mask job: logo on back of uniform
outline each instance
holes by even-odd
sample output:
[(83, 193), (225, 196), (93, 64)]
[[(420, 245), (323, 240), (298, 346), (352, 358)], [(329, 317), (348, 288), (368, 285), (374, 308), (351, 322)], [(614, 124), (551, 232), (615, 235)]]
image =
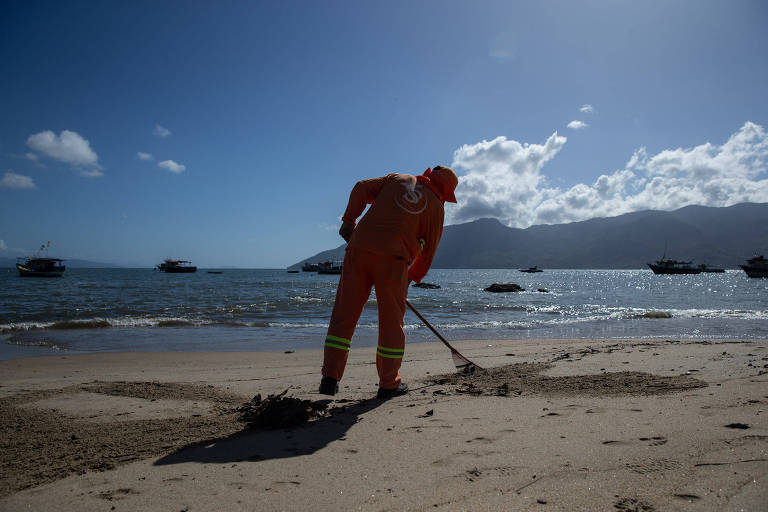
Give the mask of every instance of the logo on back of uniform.
[(401, 183), (401, 185), (405, 188), (405, 192), (395, 196), (395, 201), (398, 206), (409, 214), (418, 214), (424, 211), (427, 206), (427, 198), (423, 191), (423, 187), (419, 184)]

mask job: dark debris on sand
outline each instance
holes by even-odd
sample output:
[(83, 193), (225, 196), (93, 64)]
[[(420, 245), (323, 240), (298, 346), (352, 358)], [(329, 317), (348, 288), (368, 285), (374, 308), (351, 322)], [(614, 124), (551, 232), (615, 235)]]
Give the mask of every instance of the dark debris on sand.
[(462, 394), (494, 396), (513, 396), (529, 393), (560, 395), (583, 395), (600, 396), (634, 394), (653, 395), (677, 392), (708, 386), (705, 382), (688, 376), (660, 376), (642, 372), (606, 372), (598, 374), (553, 377), (540, 374), (552, 365), (547, 363), (520, 363), (488, 369), (469, 375), (459, 373), (435, 376), (427, 381), (434, 384), (453, 385), (455, 393)]
[(285, 397), (287, 389), (278, 394), (270, 395), (263, 399), (259, 393), (252, 400), (241, 405), (238, 409), (240, 421), (246, 423), (249, 428), (261, 428), (274, 429), (300, 426), (312, 420), (328, 415), (328, 406), (327, 401), (320, 401), (302, 400), (292, 397)]

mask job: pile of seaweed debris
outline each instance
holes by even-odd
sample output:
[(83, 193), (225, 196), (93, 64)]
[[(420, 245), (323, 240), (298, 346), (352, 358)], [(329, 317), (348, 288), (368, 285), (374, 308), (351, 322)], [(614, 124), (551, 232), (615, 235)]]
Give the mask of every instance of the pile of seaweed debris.
[(328, 401), (321, 401), (301, 400), (294, 397), (285, 397), (287, 389), (278, 394), (270, 395), (263, 399), (259, 393), (252, 400), (241, 405), (238, 409), (240, 421), (246, 423), (248, 428), (261, 428), (274, 429), (299, 426), (318, 418), (325, 417), (328, 413)]

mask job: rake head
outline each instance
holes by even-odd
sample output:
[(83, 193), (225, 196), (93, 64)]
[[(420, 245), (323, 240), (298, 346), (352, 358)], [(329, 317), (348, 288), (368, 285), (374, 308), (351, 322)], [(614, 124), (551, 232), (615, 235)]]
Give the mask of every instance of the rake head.
[(452, 350), (451, 353), (453, 362), (458, 372), (466, 374), (472, 374), (479, 370), (483, 370), (483, 368), (472, 362), (455, 350)]

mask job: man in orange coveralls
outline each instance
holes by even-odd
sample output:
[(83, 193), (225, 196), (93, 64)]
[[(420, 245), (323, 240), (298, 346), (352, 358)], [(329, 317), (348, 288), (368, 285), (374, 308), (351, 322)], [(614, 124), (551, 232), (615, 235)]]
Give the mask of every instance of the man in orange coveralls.
[[(345, 368), (355, 327), (372, 288), (375, 287), (379, 322), (379, 331), (376, 362), (379, 379), (378, 398), (386, 399), (406, 393), (408, 388), (399, 374), (405, 346), (403, 323), (406, 306), (405, 302), (410, 281), (420, 282), (430, 267), (442, 234), (445, 201), (456, 203), (454, 191), (458, 183), (457, 175), (448, 167), (438, 166), (420, 176), (397, 174), (359, 181), (352, 190), (339, 233), (348, 242), (335, 302), (325, 343), (320, 393), (330, 395), (336, 393)], [(368, 204), (372, 205), (356, 227), (356, 220)]]

